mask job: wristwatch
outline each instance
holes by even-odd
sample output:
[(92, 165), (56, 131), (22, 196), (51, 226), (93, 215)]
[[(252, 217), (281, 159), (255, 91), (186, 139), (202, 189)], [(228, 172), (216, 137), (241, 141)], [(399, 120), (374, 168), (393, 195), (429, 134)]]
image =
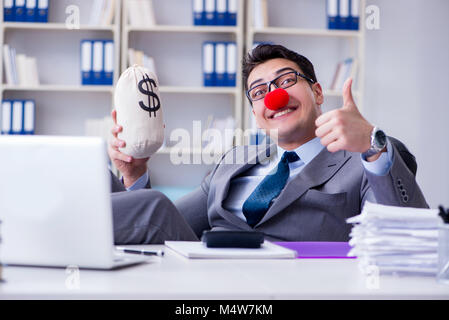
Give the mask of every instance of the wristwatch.
[(387, 143), (387, 139), (386, 135), (382, 130), (377, 127), (374, 127), (371, 133), (371, 144), (370, 149), (369, 149), (362, 154), (362, 155), (365, 159), (374, 155), (382, 151), (385, 147)]

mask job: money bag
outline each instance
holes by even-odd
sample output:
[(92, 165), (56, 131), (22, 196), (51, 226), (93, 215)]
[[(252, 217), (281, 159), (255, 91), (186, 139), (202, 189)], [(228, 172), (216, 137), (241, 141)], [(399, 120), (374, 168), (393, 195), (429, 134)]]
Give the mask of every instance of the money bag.
[(138, 159), (149, 157), (157, 151), (163, 143), (164, 139), (164, 129), (163, 116), (158, 86), (157, 76), (147, 69), (137, 65), (134, 65), (123, 72), (117, 83), (114, 96), (114, 104), (117, 114), (117, 123), (123, 127), (123, 131), (118, 134), (118, 138), (125, 141), (126, 146), (118, 149), (123, 153)]

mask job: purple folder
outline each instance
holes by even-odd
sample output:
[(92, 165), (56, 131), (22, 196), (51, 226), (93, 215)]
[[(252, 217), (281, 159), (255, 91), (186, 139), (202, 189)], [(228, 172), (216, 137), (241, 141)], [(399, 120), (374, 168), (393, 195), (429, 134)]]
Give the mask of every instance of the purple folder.
[(297, 251), (299, 259), (308, 258), (356, 258), (354, 257), (348, 257), (347, 255), (351, 248), (347, 242), (274, 242), (277, 244), (290, 249)]

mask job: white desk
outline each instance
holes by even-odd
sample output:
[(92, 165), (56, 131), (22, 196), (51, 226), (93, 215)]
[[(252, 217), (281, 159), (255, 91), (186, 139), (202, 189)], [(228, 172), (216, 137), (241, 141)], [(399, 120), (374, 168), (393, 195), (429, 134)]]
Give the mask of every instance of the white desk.
[[(378, 289), (370, 289), (369, 280), (359, 272), (356, 259), (299, 259), (277, 260), (189, 260), (166, 248), (164, 258), (155, 257), (148, 263), (113, 271), (80, 270), (79, 289), (68, 289), (65, 282), (69, 276), (65, 269), (22, 267), (7, 267), (3, 270), (5, 282), (0, 283), (0, 299), (162, 299), (166, 300), (181, 299), (347, 299), (449, 299), (449, 285), (438, 284), (433, 277), (406, 277), (380, 276)], [(148, 245), (146, 246), (129, 246), (150, 249), (156, 249), (164, 246)]]

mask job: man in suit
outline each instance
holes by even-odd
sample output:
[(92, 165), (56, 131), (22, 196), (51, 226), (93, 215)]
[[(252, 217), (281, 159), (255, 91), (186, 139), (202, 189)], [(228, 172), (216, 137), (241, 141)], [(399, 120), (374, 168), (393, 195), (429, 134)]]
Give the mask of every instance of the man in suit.
[[(276, 45), (260, 45), (245, 57), (243, 64), (243, 83), (259, 128), (276, 133), (275, 142), (266, 149), (255, 146), (238, 146), (226, 153), (197, 189), (173, 204), (160, 192), (144, 188), (150, 186), (145, 160), (135, 160), (119, 152), (118, 148), (127, 143), (116, 138), (122, 128), (117, 124), (112, 130), (114, 136), (109, 149), (110, 156), (124, 177), (123, 184), (113, 176), (113, 192), (112, 199), (113, 203), (115, 238), (116, 243), (159, 243), (165, 240), (197, 240), (204, 230), (254, 230), (264, 232), (267, 240), (288, 241), (348, 241), (351, 226), (346, 223), (346, 218), (359, 214), (365, 201), (397, 206), (428, 207), (415, 178), (416, 166), (413, 157), (399, 141), (386, 136), (384, 132), (367, 121), (359, 112), (352, 96), (352, 78), (346, 81), (343, 90), (343, 107), (324, 113), (320, 109), (323, 102), (322, 89), (316, 78), (312, 63), (305, 57), (282, 46)], [(265, 97), (278, 87), (288, 93), (288, 103), (277, 110), (267, 109)]]

